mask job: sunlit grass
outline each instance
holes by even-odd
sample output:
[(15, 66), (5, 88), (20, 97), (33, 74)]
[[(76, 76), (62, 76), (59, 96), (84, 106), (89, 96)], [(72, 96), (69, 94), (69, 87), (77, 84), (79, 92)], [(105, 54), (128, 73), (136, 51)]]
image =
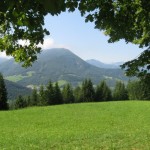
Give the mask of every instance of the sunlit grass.
[(0, 149), (26, 149), (30, 150), (39, 149), (65, 149), (78, 149), (78, 150), (82, 149), (86, 150), (88, 149), (92, 150), (99, 149), (108, 150), (117, 149), (126, 150), (130, 149), (139, 150), (150, 150), (150, 103), (145, 101), (127, 101), (125, 102), (117, 102), (95, 103), (86, 103), (80, 104), (64, 105), (44, 107), (37, 107), (5, 112), (0, 112)]
[(7, 76), (6, 75), (5, 79), (13, 82), (17, 82), (23, 80), (24, 78), (28, 78), (32, 76), (35, 72), (34, 71), (30, 71), (26, 73), (28, 75), (24, 75), (24, 76), (20, 74), (19, 75)]

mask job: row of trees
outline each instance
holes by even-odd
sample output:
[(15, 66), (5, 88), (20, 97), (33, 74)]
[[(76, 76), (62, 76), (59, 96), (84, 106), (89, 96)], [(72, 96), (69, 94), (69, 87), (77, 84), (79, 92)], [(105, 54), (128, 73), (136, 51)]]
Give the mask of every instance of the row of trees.
[(149, 86), (143, 83), (145, 82), (139, 81), (129, 81), (128, 85), (126, 87), (124, 83), (120, 82), (122, 81), (117, 81), (114, 89), (113, 90), (109, 88), (105, 81), (102, 81), (96, 86), (95, 87), (90, 79), (87, 79), (83, 81), (81, 86), (77, 86), (77, 87), (73, 89), (73, 88), (70, 84), (66, 84), (61, 90), (60, 87), (59, 88), (57, 81), (54, 86), (51, 81), (50, 81), (46, 87), (42, 86), (41, 85), (38, 91), (35, 87), (33, 90), (32, 95), (25, 98), (21, 96), (18, 97), (16, 101), (12, 105), (14, 109), (23, 108), (29, 106), (44, 106), (51, 105), (66, 104), (70, 103), (91, 102), (102, 102), (107, 101), (128, 100), (149, 100), (150, 98), (150, 86)]
[[(66, 104), (70, 103), (89, 102), (97, 102), (117, 100), (150, 100), (150, 86), (147, 81), (129, 81), (126, 87), (124, 83), (120, 82), (122, 81), (117, 81), (115, 86), (113, 90), (109, 88), (105, 81), (102, 81), (96, 86), (95, 87), (90, 79), (87, 79), (82, 82), (81, 86), (76, 86), (78, 87), (74, 88), (69, 84), (67, 84), (61, 89), (56, 81), (55, 85), (50, 81), (46, 87), (45, 88), (42, 84), (39, 89), (34, 88), (31, 95), (27, 97), (22, 97), (21, 95), (14, 101), (13, 101), (9, 104), (11, 109), (12, 108), (16, 108), (14, 109), (22, 108), (30, 106), (44, 106), (51, 105)], [(0, 74), (0, 110), (6, 110), (10, 107), (8, 107), (7, 98), (7, 89), (6, 89), (4, 80), (2, 74)]]

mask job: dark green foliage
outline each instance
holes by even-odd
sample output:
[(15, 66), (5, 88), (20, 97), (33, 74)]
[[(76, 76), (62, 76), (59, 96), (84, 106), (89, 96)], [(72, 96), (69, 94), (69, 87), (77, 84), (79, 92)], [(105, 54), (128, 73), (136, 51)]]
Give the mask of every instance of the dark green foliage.
[[(37, 1), (30, 1), (26, 2), (21, 0), (22, 1), (13, 1), (5, 0), (7, 1), (2, 0), (1, 2), (0, 0), (0, 8), (1, 12), (0, 19), (0, 48), (2, 50), (6, 50), (6, 54), (8, 55), (12, 55), (15, 59), (17, 61), (22, 61), (25, 63), (22, 65), (26, 66), (31, 65), (31, 62), (35, 61), (37, 57), (36, 55), (40, 52), (40, 48), (37, 46), (39, 43), (43, 43), (43, 40), (45, 35), (49, 35), (49, 32), (43, 27), (44, 23), (44, 16), (48, 13), (44, 8), (42, 4)], [(22, 40), (29, 41), (28, 45), (23, 46), (17, 41)]]
[(98, 102), (103, 101), (102, 98), (102, 89), (100, 85), (100, 84), (96, 86), (95, 93), (95, 101)]
[(113, 92), (113, 99), (116, 100), (128, 100), (128, 93), (126, 88), (124, 84), (125, 83), (120, 82), (122, 81), (117, 81), (116, 84), (115, 88)]
[(43, 85), (41, 85), (39, 91), (39, 101), (38, 105), (43, 106), (47, 105), (48, 103), (46, 99), (46, 93), (44, 89)]
[(62, 104), (63, 103), (63, 99), (62, 94), (57, 82), (56, 81), (54, 88), (54, 104)]
[(46, 101), (48, 102), (48, 105), (52, 105), (55, 104), (54, 95), (54, 89), (53, 85), (51, 81), (49, 81), (48, 85), (47, 85), (45, 93), (46, 97)]
[(59, 87), (57, 82), (56, 82), (54, 87), (51, 81), (49, 81), (48, 85), (47, 85), (45, 93), (46, 99), (46, 100), (48, 103), (48, 105), (62, 104), (63, 102), (63, 100), (60, 88)]
[(132, 100), (150, 100), (150, 86), (149, 82), (150, 82), (149, 80), (138, 80), (134, 81), (130, 81), (128, 84), (127, 88), (129, 96), (129, 99)]
[(144, 99), (146, 100), (150, 100), (150, 74), (148, 74), (144, 76), (141, 80), (142, 85), (144, 88)]
[(103, 81), (97, 86), (96, 91), (96, 99), (97, 97), (96, 101), (108, 101), (112, 100), (112, 96), (110, 88), (108, 87), (105, 81)]
[(78, 86), (74, 89), (73, 94), (74, 92), (75, 102), (76, 103), (83, 101), (82, 100), (82, 93), (81, 88), (82, 87)]
[(109, 88), (104, 80), (99, 83), (94, 90), (92, 81), (89, 79), (87, 79), (82, 82), (82, 87), (78, 86), (73, 90), (71, 84), (66, 84), (63, 88), (61, 93), (60, 87), (59, 87), (57, 81), (54, 86), (50, 80), (45, 90), (44, 87), (45, 86), (41, 85), (38, 93), (36, 88), (33, 89), (32, 95), (25, 98), (21, 96), (19, 96), (15, 102), (10, 102), (10, 109), (14, 109), (23, 108), (29, 106), (39, 106), (56, 105), (65, 103), (69, 103), (88, 102), (98, 102), (116, 100), (127, 100), (128, 98), (128, 92), (129, 94), (129, 99), (134, 100), (149, 100), (150, 98), (150, 89), (149, 78), (145, 78), (145, 79), (138, 81), (133, 81), (128, 83), (127, 90), (123, 82), (118, 81), (116, 84), (115, 88), (113, 92), (113, 99), (112, 96), (111, 89)]
[(70, 84), (68, 84), (64, 86), (62, 91), (63, 101), (65, 103), (74, 103), (74, 99), (73, 90)]
[(7, 98), (7, 91), (3, 77), (3, 76), (0, 72), (0, 110), (7, 110), (8, 109)]
[(149, 77), (150, 75), (150, 60), (149, 62), (150, 58), (150, 46), (143, 52), (142, 52), (140, 56), (135, 59), (132, 60), (125, 63), (121, 66), (123, 70), (124, 69), (126, 71), (126, 75), (129, 76), (136, 76), (140, 78), (142, 78), (148, 75)]
[(31, 96), (27, 96), (26, 99), (27, 106), (31, 106), (32, 105), (31, 100)]
[(15, 102), (15, 109), (17, 109), (27, 107), (27, 103), (25, 99), (20, 95), (19, 95)]
[(85, 102), (90, 102), (94, 101), (95, 97), (95, 91), (94, 90), (92, 81), (89, 79), (87, 79), (82, 82), (81, 93), (82, 91), (81, 96), (82, 100), (80, 101)]
[[(45, 35), (49, 35), (50, 34), (48, 30), (44, 28), (44, 18), (48, 13), (52, 15), (57, 15), (69, 8), (69, 11), (74, 11), (77, 6), (77, 1), (71, 2), (67, 2), (63, 0), (52, 1), (48, 0), (40, 1), (41, 0), (27, 1), (22, 0), (18, 1), (2, 0), (0, 2), (0, 12), (1, 10), (0, 19), (0, 50), (4, 51), (5, 50), (7, 55), (10, 55), (14, 57), (17, 62), (23, 62), (23, 66), (28, 66), (37, 59), (37, 53), (40, 53), (41, 48), (37, 45), (42, 43), (43, 45), (44, 37)], [(30, 44), (22, 45), (17, 41), (22, 40), (23, 40), (29, 43)]]
[(127, 88), (130, 101), (131, 100), (140, 100), (144, 97), (142, 96), (143, 94), (143, 88), (140, 83), (140, 81), (132, 81), (131, 83), (131, 80), (128, 84)]
[(31, 106), (36, 106), (38, 103), (38, 95), (36, 87), (35, 86), (32, 92), (31, 99)]

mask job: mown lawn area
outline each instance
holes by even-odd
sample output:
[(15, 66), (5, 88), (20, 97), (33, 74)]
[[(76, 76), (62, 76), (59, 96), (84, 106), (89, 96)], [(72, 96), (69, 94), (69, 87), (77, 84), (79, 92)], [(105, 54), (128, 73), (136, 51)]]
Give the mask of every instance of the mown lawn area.
[(150, 150), (150, 101), (125, 101), (123, 102), (119, 101), (117, 102), (87, 103), (73, 104), (63, 105), (44, 107), (36, 107), (28, 108), (20, 110), (6, 111), (0, 111), (0, 150), (49, 150), (53, 149), (60, 150), (89, 150), (118, 150), (116, 149), (125, 150)]

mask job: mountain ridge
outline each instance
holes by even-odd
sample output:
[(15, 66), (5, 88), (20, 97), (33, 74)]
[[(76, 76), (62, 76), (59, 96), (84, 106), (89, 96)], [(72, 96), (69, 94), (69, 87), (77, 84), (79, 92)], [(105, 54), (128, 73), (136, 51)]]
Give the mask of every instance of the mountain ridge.
[(86, 62), (94, 66), (101, 68), (114, 69), (120, 68), (120, 64), (121, 65), (125, 62), (119, 62), (111, 63), (107, 64), (95, 59), (88, 59), (90, 60), (86, 60)]
[(3, 65), (0, 65), (0, 72), (2, 72), (6, 78), (10, 80), (10, 79), (19, 84), (25, 86), (34, 85), (47, 84), (50, 79), (54, 82), (61, 80), (64, 80), (73, 84), (74, 85), (78, 85), (78, 83), (82, 82), (83, 79), (87, 78), (91, 78), (92, 80), (95, 84), (99, 82), (101, 80), (108, 80), (113, 83), (113, 85), (116, 80), (122, 80), (127, 81), (128, 79), (129, 78), (125, 77), (123, 71), (120, 69), (108, 69), (100, 68), (93, 66), (89, 64), (83, 60), (78, 56), (71, 52), (70, 50), (62, 48), (54, 48), (56, 49), (51, 49), (43, 51), (39, 56), (38, 54), (38, 59), (37, 61), (33, 63), (32, 67), (26, 68), (22, 68), (20, 64), (15, 63), (13, 59), (11, 59), (8, 61), (3, 63)]

